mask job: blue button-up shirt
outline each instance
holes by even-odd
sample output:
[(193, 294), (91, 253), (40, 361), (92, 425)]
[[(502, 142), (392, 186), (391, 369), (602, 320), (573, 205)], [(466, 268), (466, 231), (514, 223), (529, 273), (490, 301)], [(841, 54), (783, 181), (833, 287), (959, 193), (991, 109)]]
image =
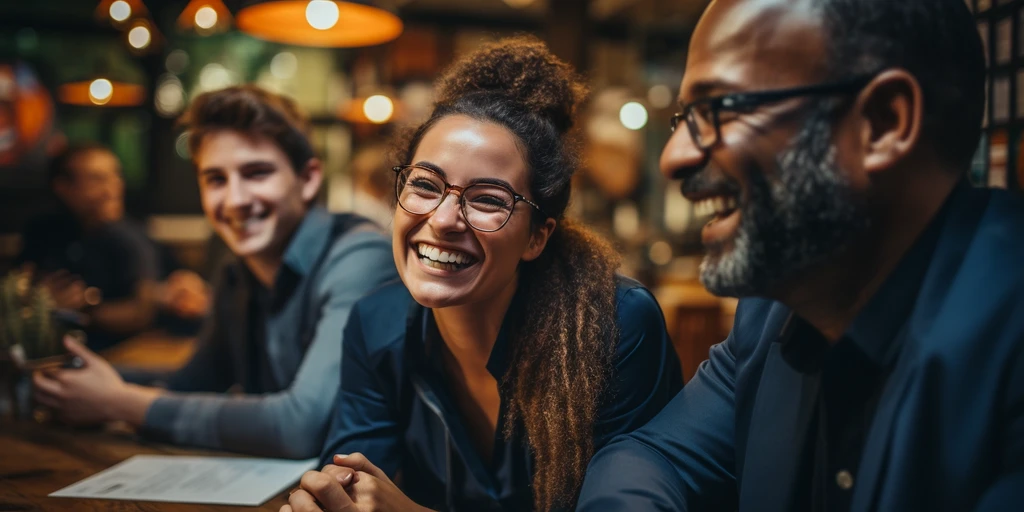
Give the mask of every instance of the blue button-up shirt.
[[(419, 504), (439, 510), (529, 510), (533, 508), (531, 454), (521, 428), (508, 440), (503, 435), (508, 390), (500, 389), (501, 406), (494, 441), (493, 461), (487, 465), (477, 452), (446, 381), (434, 344), (440, 341), (430, 310), (416, 304), (400, 282), (382, 289), (358, 302), (346, 327), (341, 388), (321, 462), (330, 464), (333, 454), (359, 452), (393, 478), (400, 472), (403, 491)], [(617, 319), (620, 335), (613, 360), (614, 372), (601, 403), (595, 430), (595, 445), (598, 449), (616, 434), (632, 431), (651, 419), (681, 387), (681, 368), (665, 329), (662, 313), (652, 295), (637, 282), (620, 278), (617, 288)], [(511, 362), (510, 331), (515, 322), (530, 320), (519, 318), (521, 297), (514, 298), (491, 353), (486, 369), (500, 383)]]

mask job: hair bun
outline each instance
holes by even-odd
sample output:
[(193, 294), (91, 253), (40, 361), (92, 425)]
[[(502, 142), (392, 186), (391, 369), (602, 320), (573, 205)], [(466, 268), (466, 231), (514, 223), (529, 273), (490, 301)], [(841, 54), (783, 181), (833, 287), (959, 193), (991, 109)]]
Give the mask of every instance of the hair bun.
[(439, 104), (452, 102), (466, 95), (481, 92), (492, 92), (504, 94), (531, 111), (550, 119), (560, 131), (565, 132), (572, 126), (573, 114), (586, 96), (586, 86), (572, 67), (552, 54), (545, 44), (535, 37), (521, 36), (489, 44), (460, 59), (447, 69), (438, 81), (437, 92)]

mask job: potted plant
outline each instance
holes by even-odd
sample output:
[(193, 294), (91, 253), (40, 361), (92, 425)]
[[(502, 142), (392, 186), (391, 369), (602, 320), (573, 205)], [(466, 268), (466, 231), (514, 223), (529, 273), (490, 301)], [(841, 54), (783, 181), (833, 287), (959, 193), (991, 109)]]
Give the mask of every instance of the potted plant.
[(85, 337), (74, 323), (75, 314), (57, 309), (49, 293), (45, 288), (33, 285), (31, 273), (24, 271), (13, 271), (0, 280), (0, 389), (0, 402), (8, 412), (20, 416), (27, 415), (27, 392), (32, 370), (55, 366), (74, 366), (71, 356), (63, 346), (62, 339), (66, 334), (73, 333), (81, 338)]

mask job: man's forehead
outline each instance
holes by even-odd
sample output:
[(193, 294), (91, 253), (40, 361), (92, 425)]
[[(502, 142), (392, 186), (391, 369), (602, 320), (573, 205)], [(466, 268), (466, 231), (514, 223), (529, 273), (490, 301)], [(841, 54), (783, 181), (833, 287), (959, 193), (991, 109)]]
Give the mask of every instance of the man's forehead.
[(704, 13), (691, 39), (682, 94), (687, 94), (689, 87), (709, 82), (733, 83), (742, 88), (759, 89), (801, 84), (813, 79), (821, 73), (825, 63), (824, 29), (820, 15), (813, 9), (813, 4), (805, 0), (715, 0)]
[(105, 149), (92, 149), (84, 152), (70, 162), (70, 168), (93, 173), (112, 170), (117, 171), (120, 167), (120, 162), (115, 154)]

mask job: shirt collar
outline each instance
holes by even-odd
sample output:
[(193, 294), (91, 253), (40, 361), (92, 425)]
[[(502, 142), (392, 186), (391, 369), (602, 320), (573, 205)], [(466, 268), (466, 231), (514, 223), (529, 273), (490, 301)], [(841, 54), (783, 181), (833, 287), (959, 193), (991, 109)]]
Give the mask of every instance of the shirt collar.
[(522, 291), (523, 287), (519, 286), (513, 298), (502, 322), (498, 335), (487, 362), (487, 369), (500, 384), (510, 365), (512, 354), (512, 340), (519, 325), (520, 327), (524, 300)]
[[(486, 367), (489, 372), (500, 384), (510, 365), (512, 356), (512, 341), (516, 328), (520, 323), (523, 307), (522, 286), (517, 290), (511, 302), (500, 327), (495, 343), (489, 355)], [(409, 326), (419, 324), (420, 345), (428, 357), (424, 358), (417, 357), (413, 360), (430, 360), (439, 365), (439, 359), (436, 359), (438, 353), (432, 345), (441, 342), (440, 335), (430, 309), (424, 307), (413, 301), (411, 314), (410, 318), (419, 318), (418, 322), (414, 321)]]
[(283, 259), (283, 264), (300, 276), (307, 276), (313, 269), (318, 257), (324, 249), (330, 237), (333, 218), (327, 211), (320, 207), (312, 207), (306, 214), (296, 230), (285, 251)]
[[(890, 275), (855, 318), (842, 337), (854, 344), (875, 367), (885, 368), (893, 363), (901, 345), (900, 332), (913, 310), (949, 210), (956, 197), (964, 193), (965, 184), (961, 183), (956, 188), (933, 219), (900, 261)], [(780, 335), (784, 355), (789, 363), (800, 371), (812, 371), (817, 365), (812, 361), (819, 361), (827, 347), (821, 334), (792, 312)]]

